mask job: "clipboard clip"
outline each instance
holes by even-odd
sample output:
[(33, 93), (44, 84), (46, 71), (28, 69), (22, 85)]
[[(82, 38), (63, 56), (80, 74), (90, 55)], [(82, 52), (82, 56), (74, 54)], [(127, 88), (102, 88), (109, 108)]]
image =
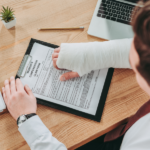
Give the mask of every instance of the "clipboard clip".
[[(32, 60), (32, 56), (30, 55), (25, 55), (21, 63), (18, 71), (17, 74), (18, 77), (23, 77), (21, 78), (25, 77), (25, 76), (27, 72), (27, 70)], [(30, 61), (29, 59), (30, 57)]]

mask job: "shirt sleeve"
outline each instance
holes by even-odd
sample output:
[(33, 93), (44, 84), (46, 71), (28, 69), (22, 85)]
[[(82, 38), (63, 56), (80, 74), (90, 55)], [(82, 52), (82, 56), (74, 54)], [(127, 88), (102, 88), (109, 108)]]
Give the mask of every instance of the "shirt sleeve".
[(37, 116), (34, 116), (25, 121), (18, 130), (22, 135), (26, 141), (29, 146), (30, 146), (31, 150), (67, 150), (67, 149), (64, 144), (60, 142), (55, 138), (52, 135), (52, 134), (48, 129), (43, 123), (40, 118), (36, 115)]
[(133, 39), (123, 39), (119, 40), (115, 40), (102, 42), (79, 43), (62, 43), (57, 62), (57, 66), (62, 69), (67, 69), (76, 72), (81, 76), (90, 72), (93, 70), (97, 70), (100, 69), (113, 67), (114, 68), (131, 68), (129, 61), (129, 55), (131, 44)]

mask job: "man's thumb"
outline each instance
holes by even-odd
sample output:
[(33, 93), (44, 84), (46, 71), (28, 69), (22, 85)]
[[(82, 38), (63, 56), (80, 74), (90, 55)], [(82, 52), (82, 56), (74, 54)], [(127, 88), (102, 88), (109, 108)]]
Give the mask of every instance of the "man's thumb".
[(77, 72), (66, 72), (68, 73), (64, 73), (64, 74), (60, 76), (60, 81), (65, 81), (76, 77), (80, 77), (79, 76)]

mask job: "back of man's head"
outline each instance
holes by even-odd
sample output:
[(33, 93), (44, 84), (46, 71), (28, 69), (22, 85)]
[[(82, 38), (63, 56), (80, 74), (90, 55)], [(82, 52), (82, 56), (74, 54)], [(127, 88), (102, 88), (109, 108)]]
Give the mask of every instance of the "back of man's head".
[(136, 66), (138, 71), (143, 77), (147, 82), (150, 86), (150, 1), (143, 0), (144, 3), (144, 7), (139, 10), (139, 11), (134, 18), (133, 23), (132, 21), (133, 30), (135, 34), (134, 41), (134, 45), (137, 52), (139, 56), (140, 60), (139, 64)]

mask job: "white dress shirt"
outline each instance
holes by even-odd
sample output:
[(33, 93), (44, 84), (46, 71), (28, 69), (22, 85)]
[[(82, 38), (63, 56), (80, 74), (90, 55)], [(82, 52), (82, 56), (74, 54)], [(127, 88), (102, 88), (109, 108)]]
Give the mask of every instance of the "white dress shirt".
[[(78, 72), (79, 75), (81, 76), (91, 71), (92, 70), (105, 68), (109, 67), (118, 68), (131, 68), (129, 62), (129, 53), (131, 45), (132, 39), (126, 39), (122, 40), (117, 40), (105, 42), (82, 43), (70, 44), (61, 44), (61, 50), (58, 58), (57, 65), (60, 68), (67, 69)], [(32, 150), (65, 150), (67, 149), (64, 144), (63, 144), (53, 137), (52, 134), (46, 127), (38, 116), (33, 116), (25, 122), (22, 125), (19, 129), (20, 132)], [(146, 150), (150, 149), (150, 114), (147, 115), (138, 120), (126, 133), (123, 139), (122, 144), (120, 150)]]
[(120, 150), (150, 150), (150, 113), (148, 113), (148, 114), (144, 116), (141, 118), (130, 127), (124, 136)]
[(53, 137), (51, 132), (48, 129), (43, 123), (40, 118), (36, 115), (37, 116), (34, 116), (25, 121), (19, 128), (19, 130), (22, 135), (30, 147), (31, 150), (67, 150), (67, 149), (64, 144), (63, 144), (57, 140), (57, 139)]

